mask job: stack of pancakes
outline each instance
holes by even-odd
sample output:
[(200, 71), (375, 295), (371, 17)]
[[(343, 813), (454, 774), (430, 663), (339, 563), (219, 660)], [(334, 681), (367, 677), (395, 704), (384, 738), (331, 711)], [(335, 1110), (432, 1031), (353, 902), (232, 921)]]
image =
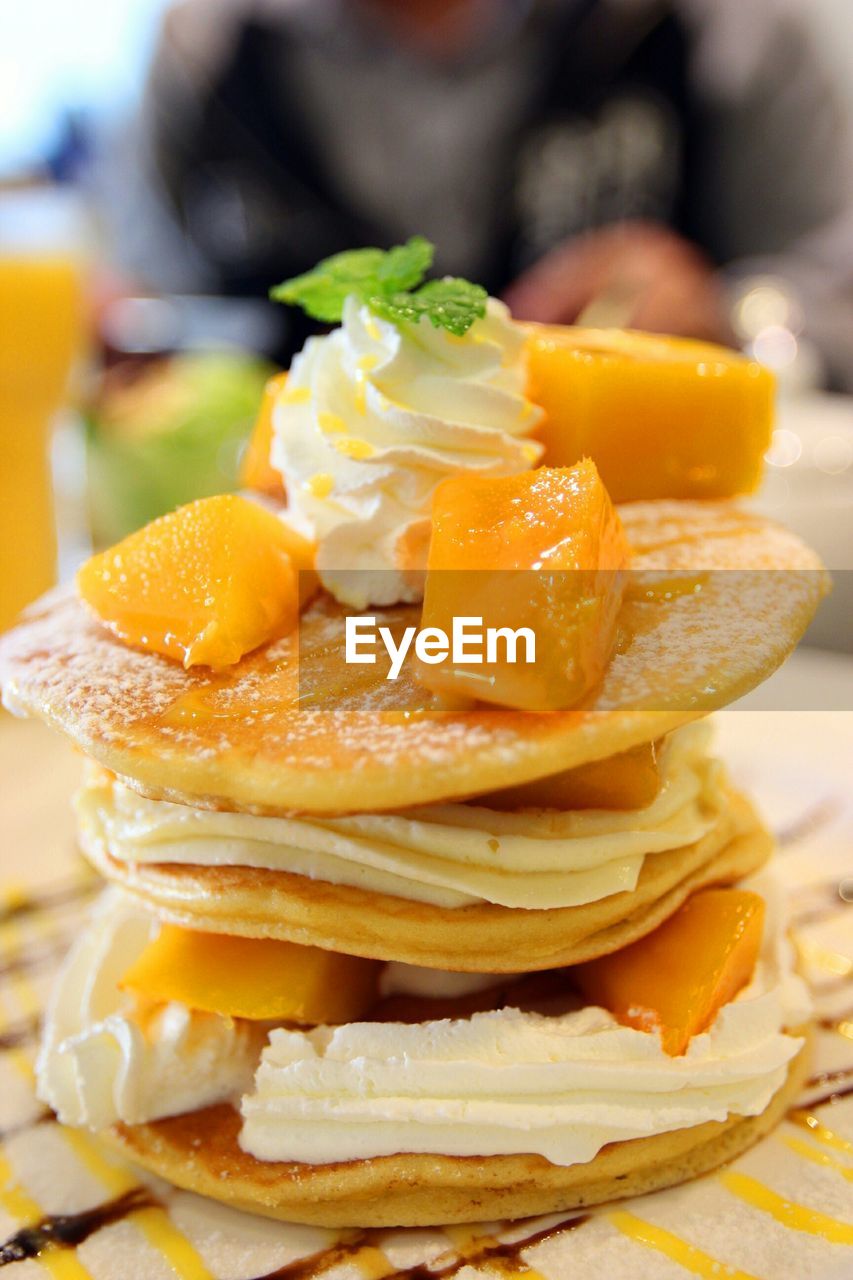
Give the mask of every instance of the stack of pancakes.
[[(504, 1131), (497, 1101), (474, 1135), (456, 1143), (452, 1131), (470, 1132), (472, 1078), (482, 1067), (465, 1055), (465, 1022), (487, 1029), (490, 1042), (511, 1046), (519, 1018), (530, 1017), (546, 1037), (566, 1026), (582, 1038), (586, 1013), (564, 968), (617, 951), (656, 929), (699, 887), (740, 883), (769, 859), (773, 843), (753, 808), (708, 755), (704, 716), (765, 680), (796, 646), (826, 586), (819, 562), (793, 535), (728, 503), (659, 502), (620, 508), (634, 557), (615, 652), (595, 699), (581, 708), (542, 716), (483, 705), (455, 711), (436, 705), (406, 670), (397, 682), (341, 665), (345, 611), (322, 594), (302, 617), (299, 633), (248, 655), (224, 674), (193, 671), (116, 641), (71, 594), (46, 598), (0, 646), (4, 701), (15, 712), (41, 716), (68, 736), (89, 759), (78, 808), (82, 851), (115, 888), (66, 969), (51, 1012), (40, 1067), (41, 1092), (67, 1120), (101, 1128), (139, 1162), (179, 1185), (275, 1217), (332, 1225), (405, 1225), (515, 1217), (584, 1205), (663, 1187), (713, 1167), (745, 1148), (775, 1122), (796, 1087), (803, 1053), (793, 1041), (770, 1102), (696, 1123), (670, 1117), (658, 1132), (623, 1129), (567, 1163), (542, 1154), (546, 1141)], [(207, 1060), (208, 1084), (188, 1105), (176, 1070), (156, 1078), (158, 1097), (128, 1110), (122, 1096), (143, 1096), (154, 1013), (117, 989), (116, 978), (163, 921), (193, 930), (294, 943), (382, 962), (376, 1007), (350, 1033), (358, 1082), (351, 1097), (291, 1096), (281, 1127), (299, 1157), (278, 1160), (264, 1144), (265, 1111), (243, 1106), (262, 1053), (274, 1072), (276, 1027), (224, 1018), (235, 1070)], [(659, 780), (645, 805), (632, 809), (595, 808), (593, 778), (607, 777), (607, 761), (653, 759)], [(410, 1120), (389, 1140), (389, 1120), (406, 1114), (408, 1081), (418, 1087), (420, 1048), (435, 1041), (446, 1072), (431, 1134)], [(92, 1035), (139, 1037), (133, 1068), (86, 1076)], [(577, 808), (542, 807), (531, 784), (560, 775), (582, 795)], [(200, 1043), (216, 1016), (185, 1010), (181, 1044)], [(419, 621), (416, 607), (385, 610), (392, 621)], [(302, 1029), (321, 1058), (330, 1033)], [(383, 1086), (381, 1067), (391, 1063), (396, 1084)], [(566, 1093), (545, 1100), (560, 1113)]]

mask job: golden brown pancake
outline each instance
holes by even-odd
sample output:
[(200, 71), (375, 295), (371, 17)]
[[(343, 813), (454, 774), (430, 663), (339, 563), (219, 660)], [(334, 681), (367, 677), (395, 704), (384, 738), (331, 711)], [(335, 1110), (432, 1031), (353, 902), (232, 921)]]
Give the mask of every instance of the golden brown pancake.
[(719, 822), (702, 839), (690, 846), (646, 857), (636, 888), (589, 904), (546, 910), (517, 909), (483, 903), (451, 909), (270, 870), (241, 867), (207, 867), (126, 863), (89, 851), (96, 869), (140, 898), (162, 918), (191, 928), (254, 937), (272, 937), (362, 956), (453, 970), (492, 973), (532, 971), (574, 964), (620, 949), (652, 930), (669, 917), (694, 890), (710, 885), (734, 883), (757, 870), (769, 858), (774, 844), (747, 799), (731, 791)]
[[(0, 674), (9, 706), (45, 718), (127, 783), (156, 797), (230, 808), (327, 813), (385, 810), (495, 790), (606, 757), (645, 742), (742, 695), (766, 678), (794, 648), (828, 586), (817, 557), (793, 534), (730, 503), (657, 502), (628, 505), (620, 511), (635, 553), (631, 585), (621, 614), (619, 643), (597, 694), (584, 708), (544, 715), (483, 706), (451, 714), (437, 712), (410, 672), (387, 682), (376, 667), (346, 667), (343, 661), (344, 612), (324, 596), (302, 618), (298, 639), (302, 681), (296, 665), (297, 636), (265, 646), (219, 677), (208, 670), (188, 672), (163, 657), (129, 648), (110, 635), (73, 596), (51, 596), (33, 608), (18, 629), (0, 640)], [(418, 624), (417, 606), (383, 611), (384, 622)], [(667, 577), (680, 570), (696, 576), (685, 584)]]
[(643, 1194), (697, 1177), (736, 1157), (770, 1131), (794, 1102), (805, 1077), (807, 1048), (790, 1063), (786, 1081), (762, 1114), (749, 1118), (735, 1117), (655, 1136), (608, 1144), (591, 1162), (567, 1167), (556, 1166), (539, 1156), (448, 1157), (439, 1155), (405, 1154), (323, 1165), (259, 1161), (238, 1147), (239, 1114), (227, 1104), (139, 1126), (119, 1126), (106, 1136), (135, 1161), (177, 1185), (246, 1210), (285, 1220), (335, 1227), (418, 1226), (517, 1218), (574, 1209)]

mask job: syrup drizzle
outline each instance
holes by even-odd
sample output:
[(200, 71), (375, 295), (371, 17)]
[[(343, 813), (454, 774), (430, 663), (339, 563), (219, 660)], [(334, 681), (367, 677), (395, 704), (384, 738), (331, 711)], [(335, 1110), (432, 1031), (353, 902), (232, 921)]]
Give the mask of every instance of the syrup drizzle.
[(42, 1125), (57, 1123), (55, 1114), (49, 1107), (42, 1107), (36, 1113), (25, 1120), (0, 1130), (0, 1144), (8, 1139), (28, 1132), (33, 1129)]
[(610, 1221), (625, 1236), (671, 1259), (686, 1270), (707, 1280), (721, 1280), (724, 1276), (728, 1280), (758, 1280), (755, 1276), (735, 1268), (709, 1255), (686, 1240), (661, 1227), (624, 1210), (618, 1210), (610, 1214)]
[(776, 834), (780, 846), (787, 848), (824, 829), (833, 822), (842, 810), (843, 804), (839, 796), (828, 796), (811, 807)]
[(32, 973), (54, 962), (66, 952), (68, 944), (67, 938), (58, 937), (49, 945), (38, 948), (8, 953), (4, 962), (0, 967), (0, 982)]
[(11, 1124), (0, 1130), (0, 1143), (6, 1142), (7, 1138), (17, 1138), (18, 1134), (27, 1133), (32, 1129), (38, 1129), (43, 1124), (58, 1124), (59, 1122), (50, 1107), (39, 1107), (35, 1114), (28, 1115), (26, 1120), (19, 1120), (17, 1124)]
[(853, 905), (850, 895), (853, 884), (847, 877), (839, 882), (834, 878), (830, 880), (808, 886), (801, 896), (801, 905), (793, 907), (789, 914), (790, 923), (800, 927), (824, 922), (846, 907)]
[(50, 910), (77, 902), (93, 895), (101, 886), (94, 875), (90, 878), (82, 879), (71, 884), (39, 893), (29, 893), (15, 896), (14, 900), (8, 902), (0, 908), (0, 925), (4, 925), (12, 920)]
[(471, 1245), (449, 1257), (445, 1253), (431, 1263), (420, 1263), (403, 1270), (394, 1269), (381, 1252), (380, 1244), (388, 1233), (381, 1229), (359, 1231), (350, 1241), (337, 1243), (304, 1259), (295, 1261), (254, 1280), (315, 1280), (345, 1263), (355, 1264), (367, 1280), (452, 1280), (466, 1267), (487, 1263), (493, 1272), (505, 1277), (535, 1277), (537, 1272), (520, 1257), (523, 1251), (577, 1229), (589, 1220), (590, 1214), (581, 1214), (506, 1243), (487, 1237), (474, 1240)]
[(8, 1026), (0, 1034), (0, 1052), (5, 1052), (31, 1043), (37, 1037), (41, 1020), (36, 1014)]
[[(522, 1251), (582, 1226), (591, 1216), (584, 1213), (505, 1244), (489, 1236), (476, 1238), (463, 1248), (404, 1270), (395, 1270), (379, 1245), (388, 1233), (381, 1230), (362, 1231), (306, 1259), (297, 1260), (256, 1280), (314, 1280), (346, 1262), (355, 1265), (365, 1280), (452, 1280), (467, 1266), (485, 1265), (504, 1277), (536, 1277), (538, 1273), (521, 1258)], [(163, 1210), (161, 1204), (144, 1188), (135, 1186), (99, 1205), (76, 1214), (45, 1216), (32, 1225), (20, 1229), (0, 1246), (0, 1265), (73, 1249), (101, 1229), (132, 1214)], [(805, 1207), (781, 1201), (770, 1189), (750, 1178), (749, 1185), (734, 1192), (792, 1228), (838, 1240), (842, 1230), (847, 1244), (849, 1227)], [(853, 1066), (817, 1074), (808, 1081), (808, 1088), (823, 1087), (828, 1091), (789, 1111), (789, 1120), (806, 1128), (817, 1141), (833, 1146), (850, 1145), (824, 1126), (812, 1112), (853, 1095)], [(0, 909), (0, 924), (83, 899), (95, 892), (96, 883), (79, 882), (46, 893), (21, 896)], [(826, 898), (804, 908), (798, 919), (812, 923), (831, 916), (848, 902), (837, 883), (815, 886)], [(0, 1051), (13, 1050), (33, 1039), (39, 1023), (35, 1016), (10, 1025), (0, 1036)], [(13, 976), (45, 963), (55, 953), (52, 947), (11, 955), (0, 977)], [(802, 820), (794, 834), (786, 833), (789, 841), (809, 833), (819, 816), (821, 825), (832, 818), (828, 805)], [(47, 1109), (0, 1135), (4, 1138), (56, 1119)], [(853, 1009), (817, 1020), (819, 1027), (834, 1031), (853, 1020)], [(849, 975), (835, 979), (831, 985), (840, 989), (849, 986)], [(789, 1220), (802, 1210), (802, 1221)]]
[(853, 1154), (853, 1141), (843, 1137), (824, 1124), (821, 1119), (806, 1108), (795, 1108), (787, 1114), (788, 1122), (804, 1129), (819, 1142), (841, 1152)]
[(21, 1228), (0, 1246), (0, 1267), (28, 1259), (38, 1258), (49, 1250), (75, 1248), (103, 1227), (119, 1221), (138, 1210), (156, 1207), (156, 1202), (148, 1191), (140, 1187), (135, 1187), (122, 1195), (92, 1208), (73, 1214), (48, 1215), (33, 1225)]
[(821, 1016), (814, 1019), (814, 1023), (820, 1030), (834, 1031), (849, 1038), (853, 1038), (853, 1006), (840, 1013), (827, 1016)]
[(826, 1092), (809, 1101), (807, 1105), (811, 1109), (833, 1104), (849, 1096), (853, 1096), (853, 1066), (830, 1071), (823, 1072), (809, 1078), (807, 1088), (829, 1086)]
[(719, 1181), (733, 1195), (770, 1216), (789, 1229), (807, 1234), (821, 1237), (833, 1243), (853, 1245), (853, 1224), (841, 1221), (821, 1211), (788, 1199), (756, 1179), (732, 1168), (720, 1175)]

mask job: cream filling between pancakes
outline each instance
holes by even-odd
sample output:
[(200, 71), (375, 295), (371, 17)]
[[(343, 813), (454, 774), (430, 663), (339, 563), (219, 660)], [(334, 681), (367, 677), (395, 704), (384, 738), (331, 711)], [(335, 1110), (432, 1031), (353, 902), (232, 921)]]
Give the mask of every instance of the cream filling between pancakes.
[[(607, 1011), (590, 1007), (552, 1017), (506, 1008), (465, 1018), (414, 1024), (358, 1023), (300, 1031), (191, 1012), (181, 1005), (142, 1008), (115, 984), (158, 927), (155, 918), (117, 890), (110, 890), (66, 963), (49, 1009), (38, 1067), (39, 1094), (68, 1123), (100, 1128), (118, 1121), (141, 1123), (228, 1099), (241, 1107), (241, 1146), (258, 1159), (325, 1163), (407, 1152), (468, 1156), (538, 1153), (559, 1166), (588, 1162), (608, 1143), (762, 1112), (785, 1079), (787, 1066), (803, 1043), (784, 1029), (800, 1025), (810, 1013), (806, 987), (793, 972), (791, 950), (783, 932), (778, 891), (767, 874), (749, 884), (768, 901), (764, 943), (753, 981), (678, 1058), (665, 1054), (658, 1035), (620, 1026)], [(405, 987), (404, 966), (396, 966), (395, 982)], [(420, 989), (426, 976), (421, 969), (412, 976)]]
[(713, 827), (725, 806), (724, 769), (707, 753), (711, 730), (705, 721), (682, 727), (669, 736), (663, 750), (661, 791), (644, 810), (594, 810), (565, 812), (552, 810), (495, 811), (478, 802), (437, 804), (390, 813), (324, 817), (297, 815), (277, 817), (209, 810), (147, 798), (95, 769), (76, 799), (82, 846), (127, 863), (257, 867), (449, 908), (485, 902), (512, 908), (547, 909), (583, 905), (635, 888), (646, 857), (694, 844)]

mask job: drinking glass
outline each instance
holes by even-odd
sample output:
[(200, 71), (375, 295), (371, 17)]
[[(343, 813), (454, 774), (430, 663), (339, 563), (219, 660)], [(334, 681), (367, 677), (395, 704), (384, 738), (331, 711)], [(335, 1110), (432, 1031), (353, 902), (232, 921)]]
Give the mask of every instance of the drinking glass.
[(0, 632), (11, 625), (22, 608), (54, 583), (56, 572), (56, 532), (50, 462), (51, 428), (67, 394), (72, 368), (83, 341), (82, 271), (77, 218), (67, 202), (56, 192), (44, 190), (0, 192)]

